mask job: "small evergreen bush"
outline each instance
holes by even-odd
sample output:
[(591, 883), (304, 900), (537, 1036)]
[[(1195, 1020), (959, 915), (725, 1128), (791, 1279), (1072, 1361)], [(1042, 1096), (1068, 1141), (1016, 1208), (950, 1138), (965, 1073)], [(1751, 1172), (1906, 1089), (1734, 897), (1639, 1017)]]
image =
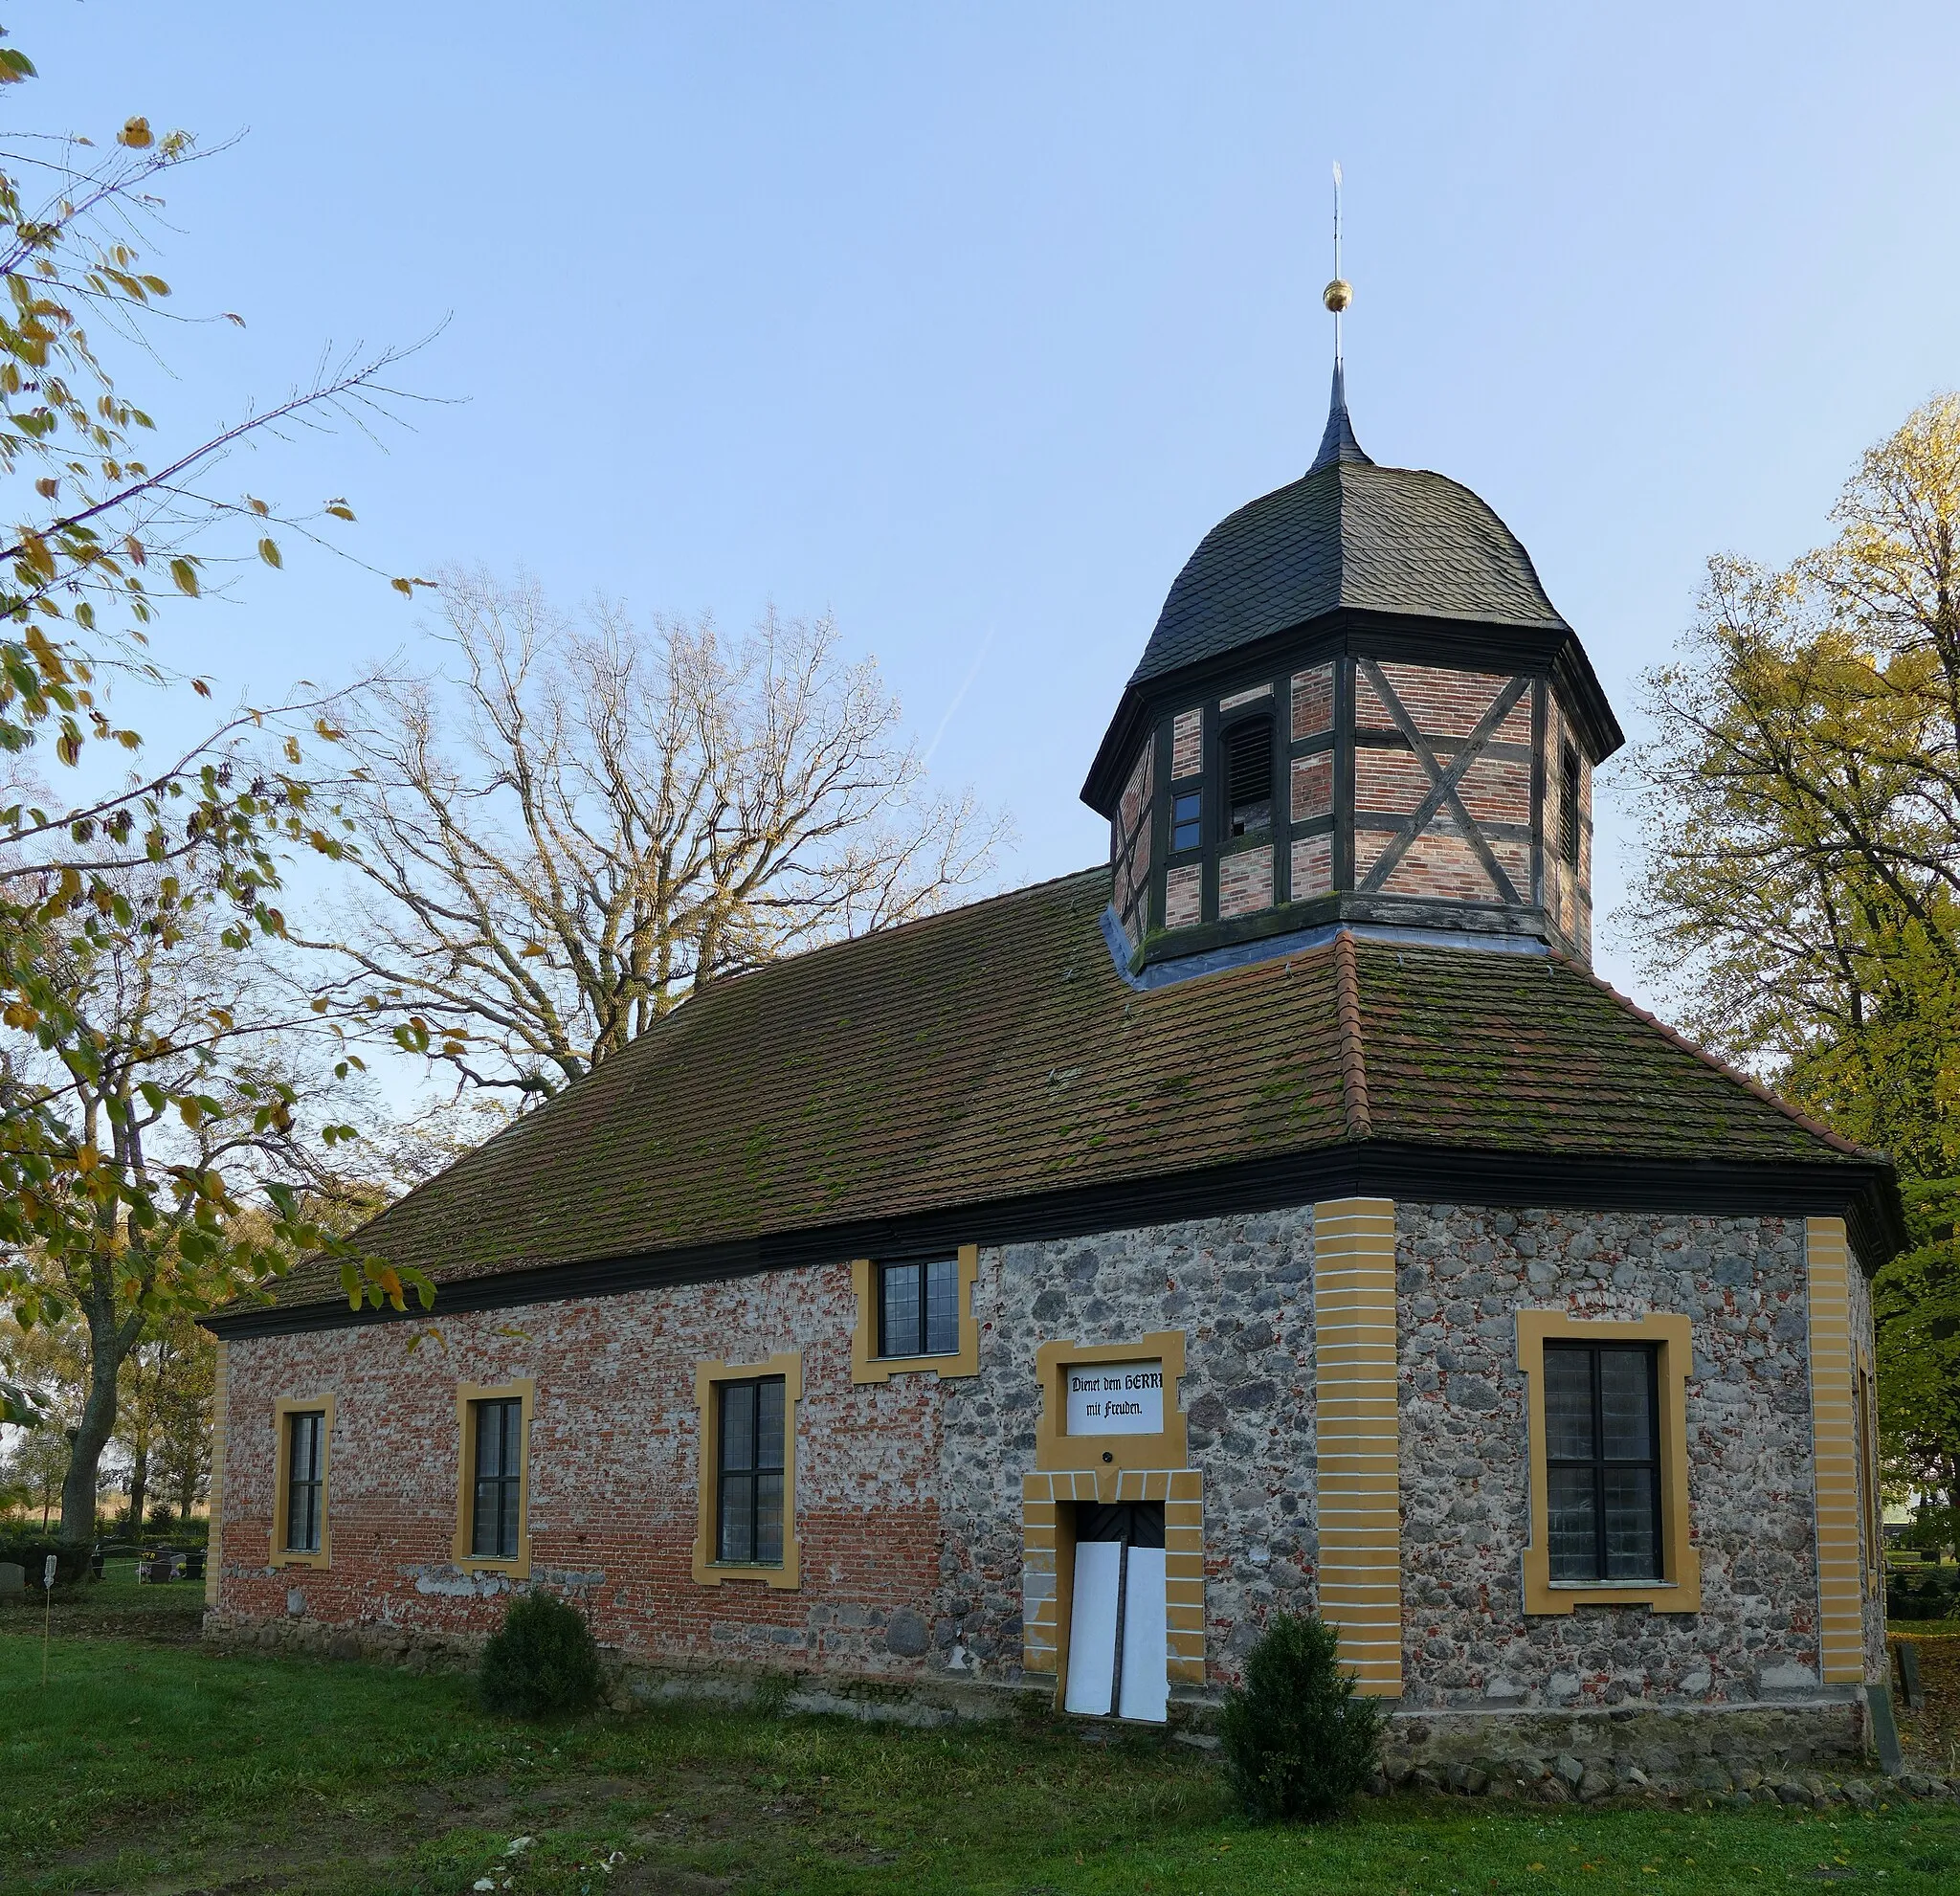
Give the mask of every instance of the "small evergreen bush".
[(485, 1647), (479, 1677), (479, 1697), (484, 1707), (495, 1714), (530, 1718), (589, 1710), (599, 1699), (602, 1678), (597, 1646), (582, 1614), (563, 1599), (543, 1592), (529, 1592), (512, 1600), (502, 1626)]
[(1379, 1702), (1356, 1696), (1353, 1678), (1338, 1663), (1336, 1632), (1313, 1617), (1281, 1616), (1271, 1622), (1247, 1658), (1244, 1687), (1228, 1695), (1219, 1731), (1230, 1781), (1244, 1812), (1258, 1821), (1323, 1819), (1340, 1813), (1376, 1772), (1385, 1714)]

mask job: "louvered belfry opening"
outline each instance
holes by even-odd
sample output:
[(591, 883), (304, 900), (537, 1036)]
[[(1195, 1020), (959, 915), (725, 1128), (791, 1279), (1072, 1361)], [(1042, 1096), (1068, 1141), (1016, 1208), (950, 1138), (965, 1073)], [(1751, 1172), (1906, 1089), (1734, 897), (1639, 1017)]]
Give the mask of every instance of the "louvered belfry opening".
[(1268, 718), (1255, 718), (1234, 725), (1225, 736), (1229, 838), (1267, 833), (1272, 829), (1273, 802), (1272, 721)]
[(1580, 765), (1576, 748), (1570, 742), (1561, 745), (1558, 818), (1559, 828), (1558, 843), (1560, 856), (1568, 865), (1576, 866), (1580, 859)]

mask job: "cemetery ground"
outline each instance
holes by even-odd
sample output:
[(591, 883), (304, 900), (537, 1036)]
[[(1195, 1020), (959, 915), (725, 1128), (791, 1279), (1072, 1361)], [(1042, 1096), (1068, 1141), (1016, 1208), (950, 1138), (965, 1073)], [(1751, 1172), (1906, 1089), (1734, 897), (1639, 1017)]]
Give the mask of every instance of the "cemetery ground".
[[(1139, 1731), (1093, 1746), (1063, 1723), (925, 1730), (683, 1706), (532, 1726), (494, 1720), (475, 1708), (468, 1680), (356, 1663), (216, 1654), (198, 1640), (199, 1588), (139, 1587), (113, 1567), (107, 1582), (59, 1608), (44, 1690), (40, 1612), (14, 1608), (0, 1617), (0, 1892), (123, 1891), (167, 1896), (205, 1892), (1000, 1892), (1000, 1896), (1117, 1891), (1180, 1896), (1281, 1891), (1474, 1896), (1515, 1891), (1697, 1891), (1852, 1881), (1912, 1895), (1960, 1888), (1960, 1816), (1951, 1805), (1899, 1801), (1880, 1810), (1550, 1808), (1463, 1799), (1365, 1801), (1351, 1820), (1317, 1829), (1255, 1829), (1234, 1815), (1213, 1755)], [(1960, 1736), (1960, 1639), (1929, 1632), (1921, 1642), (1930, 1704), (1916, 1735), (1930, 1746)]]

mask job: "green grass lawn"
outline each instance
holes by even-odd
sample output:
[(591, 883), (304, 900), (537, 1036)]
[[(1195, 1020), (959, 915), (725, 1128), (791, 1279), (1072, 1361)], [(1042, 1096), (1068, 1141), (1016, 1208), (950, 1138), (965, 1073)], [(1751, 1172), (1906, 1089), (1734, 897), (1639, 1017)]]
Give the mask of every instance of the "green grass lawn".
[(57, 1636), (44, 1691), (38, 1619), (14, 1612), (0, 1622), (0, 1891), (468, 1892), (482, 1880), (516, 1896), (604, 1891), (1166, 1892), (1296, 1892), (1687, 1891), (1838, 1880), (1884, 1881), (1901, 1895), (1960, 1888), (1960, 1817), (1944, 1807), (1897, 1807), (1866, 1817), (1781, 1812), (1560, 1811), (1470, 1802), (1368, 1804), (1352, 1821), (1320, 1830), (1252, 1830), (1233, 1816), (1211, 1758), (1148, 1733), (1092, 1747), (1064, 1726), (919, 1731), (683, 1707), (541, 1727), (507, 1725), (476, 1711), (465, 1681), (353, 1664), (216, 1656), (193, 1644)]

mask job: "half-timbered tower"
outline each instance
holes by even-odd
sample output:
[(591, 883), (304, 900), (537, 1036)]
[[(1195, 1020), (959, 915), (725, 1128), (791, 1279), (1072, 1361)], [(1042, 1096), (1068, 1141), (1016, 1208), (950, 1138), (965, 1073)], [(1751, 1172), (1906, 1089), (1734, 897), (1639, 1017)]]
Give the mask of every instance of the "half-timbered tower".
[(1548, 600), (1526, 551), (1484, 501), (1443, 475), (1375, 465), (1356, 441), (1337, 364), (1326, 433), (1306, 475), (1236, 511), (1207, 535), (1176, 579), (1088, 775), (1082, 797), (1110, 822), (1114, 913), (1135, 970), (1266, 955), (1343, 922), (1539, 939), (1591, 960), (1592, 771), (1623, 739), (1578, 638)]

